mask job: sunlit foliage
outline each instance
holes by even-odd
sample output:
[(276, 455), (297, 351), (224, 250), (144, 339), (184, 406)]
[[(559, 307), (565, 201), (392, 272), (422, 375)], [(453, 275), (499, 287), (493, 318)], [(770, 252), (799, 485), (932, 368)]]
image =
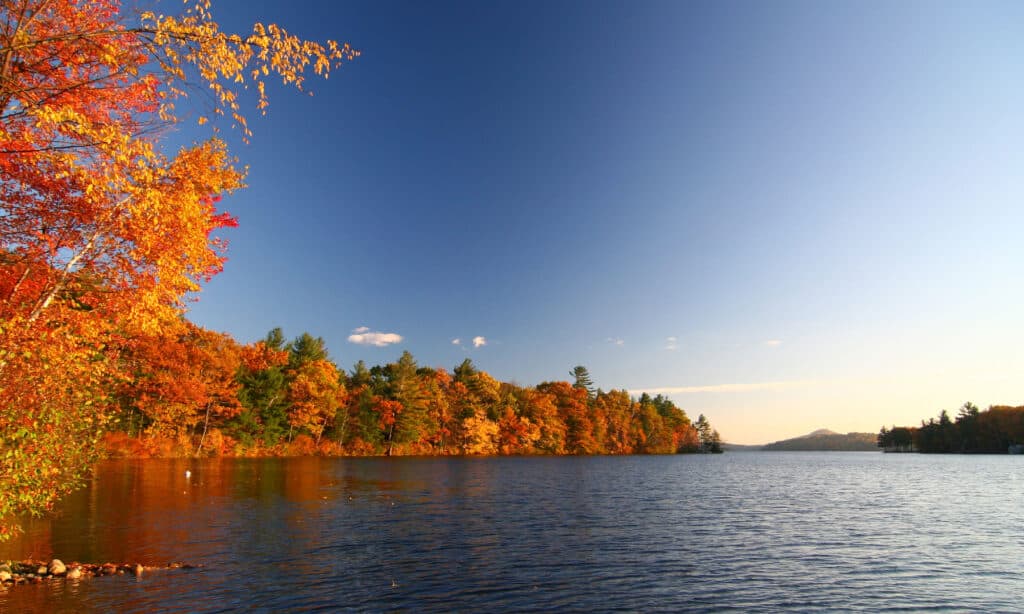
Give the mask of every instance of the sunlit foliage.
[[(563, 381), (525, 387), (499, 381), (466, 360), (452, 370), (420, 367), (408, 351), (394, 362), (369, 368), (361, 361), (347, 374), (332, 363), (322, 339), (304, 333), (288, 344), (279, 329), (272, 330), (264, 340), (243, 347), (223, 335), (188, 326), (188, 334), (137, 344), (131, 355), (135, 365), (134, 375), (121, 389), (121, 413), (113, 427), (125, 431), (130, 437), (110, 439), (122, 454), (135, 450), (169, 450), (169, 454), (292, 454), (317, 453), (369, 455), (526, 455), (667, 453), (717, 451), (717, 435), (703, 415), (696, 425), (666, 397), (643, 395), (636, 400), (623, 390), (589, 392), (587, 388)], [(135, 445), (134, 440), (158, 437), (173, 440), (163, 445)], [(232, 450), (203, 443), (214, 432), (218, 441), (236, 445)], [(214, 347), (225, 355), (218, 361), (209, 355)], [(230, 402), (222, 400), (227, 391), (236, 395)], [(195, 348), (180, 347), (184, 343), (195, 343)], [(230, 384), (224, 378), (233, 369)]]
[[(181, 308), (202, 282), (222, 269), (225, 243), (217, 231), (235, 225), (234, 217), (217, 209), (220, 197), (243, 187), (244, 174), (221, 140), (213, 138), (167, 152), (161, 141), (191, 91), (213, 92), (199, 110), (226, 119), (250, 136), (238, 93), (250, 84), (256, 92), (255, 109), (262, 113), (267, 107), (266, 79), (272, 77), (301, 89), (307, 71), (324, 76), (358, 54), (345, 44), (305, 42), (277, 26), (257, 24), (246, 36), (221, 32), (207, 1), (188, 6), (177, 17), (125, 10), (117, 0), (7, 0), (0, 4), (0, 515), (41, 512), (78, 483), (94, 454), (97, 429), (114, 411), (115, 380), (136, 376), (122, 352), (138, 357), (146, 344), (161, 344), (169, 353), (193, 351), (180, 347), (181, 317)], [(148, 428), (165, 430), (175, 411), (185, 420), (176, 427), (188, 432), (196, 427), (193, 404), (200, 404), (204, 430), (235, 412), (234, 406), (208, 402), (192, 379), (173, 390), (178, 402), (152, 400)], [(152, 360), (153, 379), (171, 367)], [(170, 391), (170, 384), (151, 379), (149, 383)], [(0, 539), (11, 529), (0, 525)]]

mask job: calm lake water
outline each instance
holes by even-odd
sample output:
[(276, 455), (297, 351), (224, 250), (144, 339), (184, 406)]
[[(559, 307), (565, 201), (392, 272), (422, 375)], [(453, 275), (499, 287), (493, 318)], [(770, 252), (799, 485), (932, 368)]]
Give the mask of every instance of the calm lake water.
[(102, 464), (90, 488), (71, 497), (58, 518), (33, 523), (20, 541), (0, 546), (0, 559), (57, 556), (66, 561), (167, 563), (175, 560), (204, 565), (202, 569), (157, 571), (136, 577), (110, 577), (0, 590), (0, 612), (305, 610), (508, 611), (882, 610), (1024, 611), (1024, 457), (888, 455), (877, 453), (732, 453), (714, 456), (517, 458), (273, 459), (119, 461)]

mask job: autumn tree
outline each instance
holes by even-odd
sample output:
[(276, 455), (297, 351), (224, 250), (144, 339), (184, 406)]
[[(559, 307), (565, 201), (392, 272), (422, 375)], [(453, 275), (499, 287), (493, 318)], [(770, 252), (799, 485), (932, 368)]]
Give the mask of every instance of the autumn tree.
[(611, 454), (629, 454), (634, 452), (636, 444), (636, 438), (632, 428), (632, 424), (635, 413), (634, 403), (625, 390), (614, 390), (609, 392), (599, 392), (594, 399), (595, 414), (599, 414), (604, 424), (604, 452)]
[(373, 411), (378, 415), (378, 426), (382, 435), (381, 439), (384, 445), (385, 455), (391, 456), (394, 450), (396, 426), (404, 408), (400, 402), (382, 397), (376, 395), (373, 399)]
[(333, 425), (339, 410), (345, 399), (345, 392), (338, 369), (330, 359), (323, 339), (304, 332), (286, 345), (288, 357), (284, 375), (286, 389), (285, 410), (289, 427), (288, 436), (289, 442), (295, 434), (303, 432), (310, 435), (318, 446), (325, 430)]
[(540, 429), (538, 425), (532, 423), (529, 418), (523, 415), (518, 396), (513, 391), (504, 398), (502, 414), (497, 424), (498, 428), (497, 443), (499, 453), (508, 455), (532, 453), (534, 445), (540, 437)]
[(559, 415), (554, 395), (537, 388), (531, 388), (523, 391), (519, 402), (521, 406), (521, 414), (538, 428), (538, 435), (534, 442), (534, 448), (538, 453), (547, 454), (564, 454), (566, 450), (566, 426)]
[(641, 402), (637, 416), (640, 423), (642, 436), (638, 451), (650, 454), (656, 454), (665, 453), (671, 444), (670, 435), (664, 427), (663, 421), (651, 403)]
[(288, 421), (292, 428), (309, 433), (313, 438), (316, 444), (320, 443), (324, 430), (333, 424), (338, 408), (342, 405), (345, 391), (339, 380), (338, 370), (333, 363), (325, 359), (316, 359), (302, 362), (290, 374), (287, 391), (288, 411)]
[[(161, 142), (192, 86), (212, 92), (210, 113), (198, 116), (199, 124), (220, 116), (250, 135), (237, 92), (251, 85), (260, 113), (268, 106), (265, 82), (271, 76), (302, 89), (307, 70), (324, 76), (357, 53), (345, 44), (305, 42), (275, 25), (256, 24), (249, 35), (222, 32), (210, 12), (209, 2), (201, 0), (178, 16), (123, 11), (119, 0), (8, 0), (0, 4), (0, 323), (0, 459), (0, 515), (41, 512), (80, 481), (96, 439), (88, 434), (110, 411), (109, 381), (121, 363), (112, 354), (123, 339), (178, 327), (184, 301), (222, 267), (225, 244), (216, 231), (235, 224), (234, 218), (216, 209), (220, 196), (242, 188), (245, 173), (216, 137), (168, 152)], [(86, 426), (59, 448), (50, 446), (50, 433), (67, 430), (68, 422)]]
[(240, 348), (230, 336), (204, 329), (186, 321), (180, 332), (176, 329), (158, 334), (141, 336), (133, 340), (130, 347), (122, 353), (129, 377), (121, 389), (121, 395), (131, 415), (139, 413), (146, 434), (160, 438), (169, 438), (190, 452), (202, 454), (211, 425), (218, 428), (241, 412), (236, 375), (241, 363)]
[(449, 373), (444, 369), (435, 369), (424, 376), (423, 389), (425, 397), (427, 428), (426, 438), (435, 453), (447, 454), (452, 441), (452, 437), (455, 427), (455, 419), (453, 413), (453, 401), (451, 392), (454, 381)]
[(490, 455), (498, 452), (499, 427), (497, 423), (499, 410), (498, 403), (500, 396), (500, 383), (487, 373), (476, 369), (468, 359), (454, 369), (455, 379), (454, 385), (450, 389), (456, 409), (455, 437), (463, 454), (476, 455)]

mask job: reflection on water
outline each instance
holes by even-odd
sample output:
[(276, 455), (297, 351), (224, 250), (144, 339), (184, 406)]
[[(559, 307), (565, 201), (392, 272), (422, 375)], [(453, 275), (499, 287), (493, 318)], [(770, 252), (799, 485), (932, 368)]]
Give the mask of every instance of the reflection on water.
[(572, 609), (576, 610), (825, 609), (935, 608), (1018, 610), (1024, 585), (1020, 562), (1024, 541), (1020, 457), (947, 457), (843, 453), (737, 453), (717, 456), (551, 458), (235, 459), (116, 461), (102, 464), (89, 488), (71, 496), (56, 519), (30, 522), (25, 536), (0, 547), (0, 558), (49, 557), (92, 562), (121, 561), (160, 565), (176, 560), (205, 565), (200, 570), (166, 570), (133, 577), (104, 578), (0, 590), (0, 611), (219, 611), (224, 609), (487, 610)]

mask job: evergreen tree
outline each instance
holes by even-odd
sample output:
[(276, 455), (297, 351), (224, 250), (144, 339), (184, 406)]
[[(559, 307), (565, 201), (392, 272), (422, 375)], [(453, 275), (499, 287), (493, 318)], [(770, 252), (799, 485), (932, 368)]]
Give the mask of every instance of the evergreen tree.
[(389, 397), (402, 405), (402, 411), (398, 414), (390, 443), (408, 443), (417, 441), (425, 430), (427, 414), (426, 396), (418, 374), (417, 364), (411, 353), (405, 350), (398, 362), (388, 365), (388, 377)]
[(371, 379), (371, 373), (363, 360), (359, 360), (353, 367), (349, 380), (351, 387), (365, 386), (369, 386)]
[(710, 424), (704, 415), (700, 414), (697, 421), (694, 425), (697, 430), (700, 441), (701, 452), (710, 452), (713, 444), (713, 432)]
[[(287, 404), (286, 400), (287, 384), (285, 369), (281, 364), (274, 364), (263, 370), (253, 371), (244, 368), (240, 370), (236, 380), (242, 385), (237, 397), (245, 409), (234, 422), (236, 432), (244, 442), (256, 435), (267, 445), (275, 445), (287, 431)], [(269, 351), (279, 352), (285, 349), (284, 337), (281, 328), (273, 328), (262, 341)]]
[(287, 348), (290, 352), (289, 363), (289, 368), (293, 370), (304, 364), (318, 360), (327, 360), (328, 356), (324, 340), (320, 337), (312, 337), (309, 333), (305, 332), (290, 343)]
[(578, 365), (569, 373), (574, 379), (573, 386), (587, 391), (588, 397), (593, 398), (594, 396), (594, 389), (593, 382), (586, 367)]
[(460, 365), (454, 368), (453, 373), (455, 381), (467, 386), (470, 385), (472, 378), (479, 372), (468, 357)]
[(721, 438), (717, 430), (712, 430), (709, 442), (708, 452), (713, 453), (722, 453), (723, 451), (721, 444)]

